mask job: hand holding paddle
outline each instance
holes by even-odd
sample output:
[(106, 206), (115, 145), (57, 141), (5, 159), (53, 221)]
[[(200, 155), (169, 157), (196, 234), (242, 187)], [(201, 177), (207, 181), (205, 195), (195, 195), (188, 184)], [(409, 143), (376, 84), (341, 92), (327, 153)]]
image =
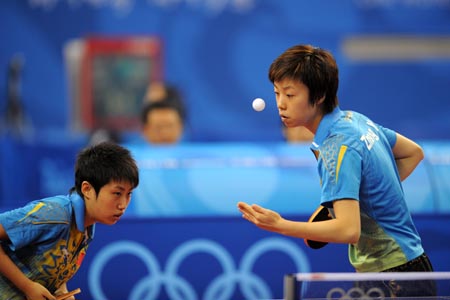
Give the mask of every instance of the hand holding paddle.
[[(317, 222), (324, 221), (332, 219), (331, 218), (330, 214), (327, 208), (323, 206), (319, 206), (309, 219), (308, 222)], [(305, 239), (304, 240), (305, 244), (309, 247), (313, 249), (319, 249), (327, 245), (329, 243), (325, 242), (322, 242)]]
[(81, 289), (79, 288), (76, 289), (70, 292), (57, 296), (56, 295), (56, 300), (64, 300), (74, 295), (81, 293)]

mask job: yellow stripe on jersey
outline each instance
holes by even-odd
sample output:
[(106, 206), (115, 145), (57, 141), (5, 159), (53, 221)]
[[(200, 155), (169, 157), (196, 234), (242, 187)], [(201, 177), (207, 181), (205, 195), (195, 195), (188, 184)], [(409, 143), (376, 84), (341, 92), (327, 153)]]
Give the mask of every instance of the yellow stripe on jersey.
[(39, 202), (33, 209), (26, 214), (27, 215), (18, 221), (19, 222), (21, 222), (22, 221), (32, 214), (36, 212), (44, 206), (46, 205), (42, 202)]
[(343, 158), (347, 149), (347, 147), (346, 145), (342, 145), (340, 148), (339, 155), (338, 153), (338, 158), (336, 170), (336, 183), (338, 182), (338, 178), (341, 165)]

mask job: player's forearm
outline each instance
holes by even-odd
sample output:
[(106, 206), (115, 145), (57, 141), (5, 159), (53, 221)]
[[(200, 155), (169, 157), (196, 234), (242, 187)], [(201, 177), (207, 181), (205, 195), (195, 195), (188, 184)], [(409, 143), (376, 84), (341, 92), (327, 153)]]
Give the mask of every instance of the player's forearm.
[(26, 291), (33, 282), (23, 274), (23, 273), (6, 254), (0, 245), (0, 273), (5, 277), (11, 281), (16, 287), (22, 291)]
[(317, 222), (300, 222), (285, 220), (283, 225), (280, 228), (280, 233), (288, 236), (324, 242), (353, 244), (359, 241), (360, 231), (358, 226), (350, 226), (341, 220), (334, 219), (332, 220)]
[(409, 177), (409, 176), (414, 170), (420, 162), (422, 160), (419, 155), (415, 158), (401, 159), (397, 159), (396, 162), (397, 167), (400, 179), (402, 181)]

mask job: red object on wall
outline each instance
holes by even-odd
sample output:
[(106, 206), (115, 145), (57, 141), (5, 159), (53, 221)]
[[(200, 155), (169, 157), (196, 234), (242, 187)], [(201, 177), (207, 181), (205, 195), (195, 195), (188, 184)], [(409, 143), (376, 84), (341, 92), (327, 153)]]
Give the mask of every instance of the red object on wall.
[(81, 118), (83, 125), (86, 129), (95, 129), (102, 128), (118, 130), (131, 130), (139, 128), (141, 106), (148, 86), (153, 81), (162, 80), (162, 44), (159, 38), (153, 37), (90, 37), (85, 40), (84, 54), (82, 59), (80, 85), (81, 83)]

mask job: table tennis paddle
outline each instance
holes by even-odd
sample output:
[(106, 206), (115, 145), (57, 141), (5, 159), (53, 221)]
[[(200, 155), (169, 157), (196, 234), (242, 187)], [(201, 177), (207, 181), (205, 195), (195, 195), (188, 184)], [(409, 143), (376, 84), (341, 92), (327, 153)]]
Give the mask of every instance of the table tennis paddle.
[[(331, 219), (329, 212), (327, 208), (321, 205), (315, 211), (311, 216), (308, 221), (309, 222), (316, 222), (325, 221)], [(305, 244), (309, 247), (313, 249), (319, 249), (327, 245), (329, 243), (327, 242), (321, 242), (312, 240), (304, 239)]]
[(60, 295), (56, 297), (56, 300), (64, 300), (70, 297), (79, 293), (81, 293), (81, 289), (79, 288), (76, 289), (70, 292)]

